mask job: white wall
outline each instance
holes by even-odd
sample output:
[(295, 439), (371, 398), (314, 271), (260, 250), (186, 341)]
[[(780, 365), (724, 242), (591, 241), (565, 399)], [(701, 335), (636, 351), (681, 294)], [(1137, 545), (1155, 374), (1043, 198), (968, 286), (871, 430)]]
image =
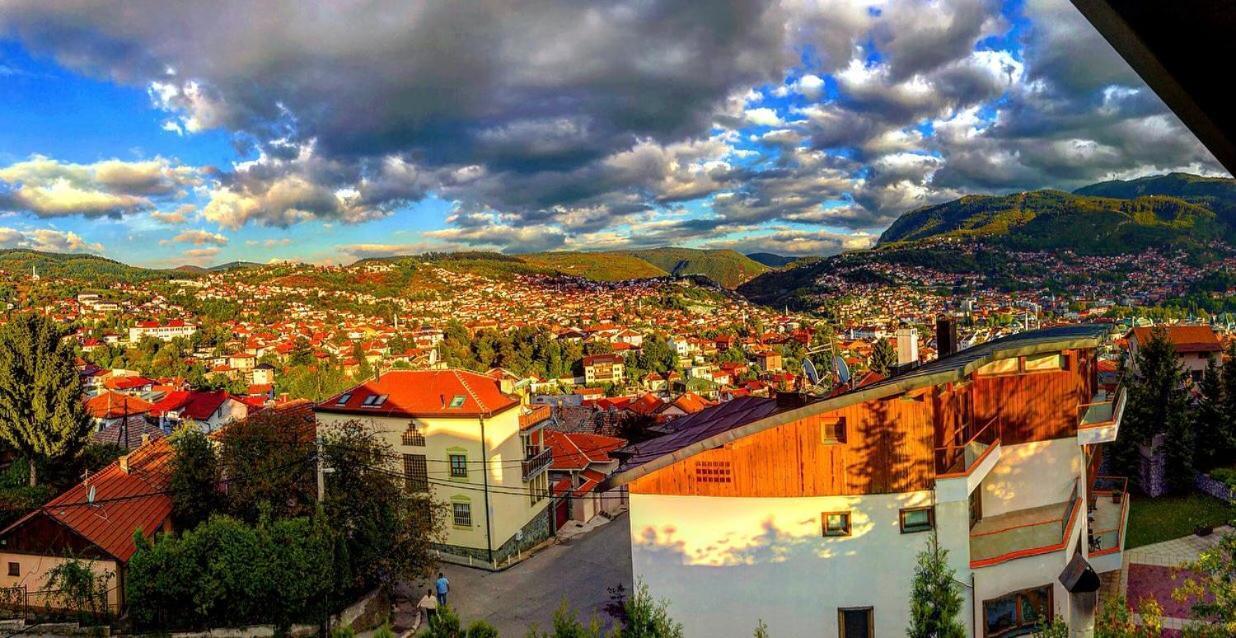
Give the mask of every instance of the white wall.
[(1068, 499), (1084, 465), (1081, 448), (1074, 437), (1008, 446), (1002, 446), (1000, 460), (981, 484), (983, 516), (988, 517), (1012, 511), (1062, 502)]
[[(670, 599), (670, 615), (684, 624), (686, 636), (748, 636), (761, 617), (776, 638), (838, 636), (838, 607), (873, 606), (876, 636), (903, 636), (909, 617), (909, 596), (916, 556), (928, 541), (929, 533), (900, 534), (898, 509), (931, 504), (931, 491), (904, 494), (849, 497), (773, 498), (734, 498), (629, 494), (634, 578), (644, 579), (654, 597)], [(821, 535), (821, 512), (851, 510), (852, 537), (826, 538)], [(956, 516), (965, 516), (965, 508), (957, 508)]]

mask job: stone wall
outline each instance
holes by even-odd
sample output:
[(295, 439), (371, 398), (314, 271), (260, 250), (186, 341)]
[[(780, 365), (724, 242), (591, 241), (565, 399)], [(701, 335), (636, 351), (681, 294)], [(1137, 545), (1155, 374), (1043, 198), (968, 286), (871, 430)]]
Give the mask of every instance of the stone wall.
[(1236, 503), (1236, 491), (1223, 482), (1213, 478), (1206, 474), (1198, 473), (1195, 477), (1195, 487), (1201, 492), (1229, 503)]

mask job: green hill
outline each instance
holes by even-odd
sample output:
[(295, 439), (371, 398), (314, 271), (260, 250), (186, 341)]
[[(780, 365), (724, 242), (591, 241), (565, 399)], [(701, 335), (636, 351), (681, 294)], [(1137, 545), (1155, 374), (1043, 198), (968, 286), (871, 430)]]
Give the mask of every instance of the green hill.
[(764, 252), (750, 253), (745, 256), (755, 261), (771, 268), (780, 268), (788, 265), (798, 260), (798, 257), (786, 256)]
[(880, 236), (879, 246), (931, 238), (983, 238), (1013, 249), (1070, 249), (1082, 254), (1118, 254), (1171, 245), (1197, 245), (1230, 235), (1231, 231), (1210, 208), (1175, 197), (1152, 195), (1125, 199), (1079, 195), (1060, 191), (1045, 190), (1002, 196), (968, 196), (942, 204), (920, 208), (904, 214)]
[(1129, 199), (1146, 196), (1164, 196), (1178, 198), (1214, 211), (1218, 218), (1231, 229), (1236, 229), (1236, 179), (1198, 176), (1184, 173), (1171, 173), (1166, 175), (1145, 177), (1126, 181), (1117, 180), (1099, 183), (1077, 189), (1075, 193), (1080, 195)]
[(633, 251), (629, 254), (644, 260), (662, 270), (676, 276), (703, 275), (727, 288), (734, 288), (768, 270), (767, 266), (733, 250), (707, 250), (666, 247), (653, 249)]
[(167, 279), (176, 275), (175, 271), (156, 270), (130, 266), (117, 261), (93, 255), (73, 253), (69, 254), (50, 253), (24, 249), (0, 249), (0, 270), (11, 273), (31, 273), (34, 267), (41, 277), (72, 277), (98, 283), (134, 282)]
[(547, 271), (582, 277), (598, 281), (618, 281), (622, 280), (665, 276), (669, 272), (631, 253), (621, 252), (577, 252), (555, 251), (517, 256), (528, 264)]

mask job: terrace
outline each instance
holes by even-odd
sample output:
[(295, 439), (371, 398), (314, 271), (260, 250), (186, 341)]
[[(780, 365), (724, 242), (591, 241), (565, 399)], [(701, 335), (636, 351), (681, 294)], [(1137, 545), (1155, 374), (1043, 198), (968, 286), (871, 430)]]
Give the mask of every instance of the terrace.
[(1121, 554), (1125, 544), (1125, 531), (1128, 519), (1130, 500), (1127, 489), (1127, 477), (1097, 476), (1089, 491), (1089, 557), (1095, 570), (1101, 572), (1120, 569), (1122, 558)]
[(997, 416), (980, 425), (971, 424), (956, 431), (952, 439), (935, 449), (935, 467), (937, 483), (937, 491), (941, 493), (940, 500), (962, 500), (975, 490), (1000, 458), (1000, 439), (1001, 427)]
[(1076, 483), (1071, 497), (1067, 500), (1042, 506), (1011, 511), (999, 515), (985, 516), (975, 523), (970, 532), (970, 568), (985, 567), (1024, 557), (1039, 555), (1063, 550), (1067, 544), (1070, 532), (1074, 528), (1081, 503)]

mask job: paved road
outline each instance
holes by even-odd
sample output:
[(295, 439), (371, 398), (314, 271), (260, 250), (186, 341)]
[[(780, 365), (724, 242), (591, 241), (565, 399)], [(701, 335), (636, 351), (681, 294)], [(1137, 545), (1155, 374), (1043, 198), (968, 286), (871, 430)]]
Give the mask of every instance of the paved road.
[(503, 572), (492, 572), (446, 564), (443, 569), (451, 583), (450, 604), (460, 613), (465, 625), (480, 618), (495, 626), (503, 638), (523, 638), (531, 624), (536, 624), (542, 631), (550, 628), (554, 612), (564, 599), (585, 619), (595, 613), (605, 624), (609, 621), (602, 608), (609, 598), (607, 588), (621, 583), (629, 593), (631, 586), (631, 573), (629, 523), (625, 513), (618, 518), (567, 544), (554, 545), (525, 561)]

